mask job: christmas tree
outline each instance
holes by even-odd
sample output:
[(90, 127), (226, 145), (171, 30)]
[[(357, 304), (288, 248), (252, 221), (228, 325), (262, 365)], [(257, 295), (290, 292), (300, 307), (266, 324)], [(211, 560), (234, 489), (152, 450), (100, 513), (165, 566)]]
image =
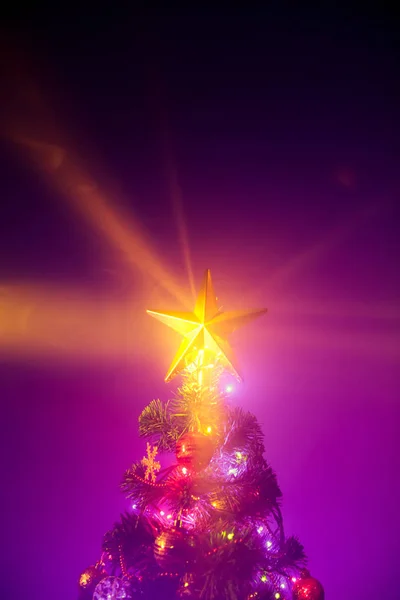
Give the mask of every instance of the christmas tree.
[[(84, 571), (79, 580), (80, 600), (116, 600), (121, 598), (210, 600), (287, 599), (323, 600), (323, 586), (305, 570), (305, 553), (296, 537), (285, 537), (280, 506), (281, 495), (276, 476), (264, 457), (263, 433), (255, 416), (240, 408), (230, 406), (226, 393), (221, 392), (221, 375), (226, 370), (240, 380), (235, 359), (228, 338), (234, 329), (263, 314), (265, 310), (222, 312), (218, 307), (208, 270), (193, 313), (147, 311), (153, 316), (182, 334), (184, 338), (166, 376), (166, 382), (181, 373), (182, 382), (173, 399), (166, 401), (152, 400), (139, 417), (139, 434), (147, 440), (146, 456), (128, 469), (123, 478), (122, 488), (132, 505), (132, 511), (124, 515), (104, 537), (102, 555), (98, 562)], [(174, 454), (173, 464), (162, 469), (157, 453)]]

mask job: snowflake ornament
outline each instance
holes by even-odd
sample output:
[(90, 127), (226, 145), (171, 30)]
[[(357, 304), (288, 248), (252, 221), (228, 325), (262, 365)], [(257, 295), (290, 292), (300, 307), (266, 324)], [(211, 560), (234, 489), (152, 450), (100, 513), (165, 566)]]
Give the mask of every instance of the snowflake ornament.
[(155, 458), (157, 454), (158, 450), (157, 446), (152, 447), (148, 442), (147, 444), (147, 457), (144, 457), (141, 462), (146, 469), (144, 477), (146, 480), (150, 480), (154, 483), (156, 480), (156, 474), (161, 468), (160, 462), (156, 461)]

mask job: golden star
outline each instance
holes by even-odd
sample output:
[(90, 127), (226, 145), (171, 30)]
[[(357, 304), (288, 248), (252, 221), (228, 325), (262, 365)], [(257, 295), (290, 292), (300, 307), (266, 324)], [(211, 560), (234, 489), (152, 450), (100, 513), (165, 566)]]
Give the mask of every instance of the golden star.
[(236, 367), (236, 361), (230, 344), (227, 338), (234, 330), (266, 312), (267, 309), (222, 312), (218, 307), (209, 269), (205, 273), (203, 284), (198, 296), (193, 313), (177, 312), (164, 312), (148, 310), (149, 314), (167, 325), (185, 337), (165, 377), (165, 381), (169, 381), (187, 366), (188, 362), (194, 362), (199, 353), (206, 351), (219, 361), (223, 367), (240, 381), (241, 378)]

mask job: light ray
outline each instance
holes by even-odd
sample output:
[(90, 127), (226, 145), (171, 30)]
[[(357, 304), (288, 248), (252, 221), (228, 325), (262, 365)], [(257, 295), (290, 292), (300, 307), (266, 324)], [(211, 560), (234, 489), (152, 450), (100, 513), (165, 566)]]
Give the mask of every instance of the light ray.
[(339, 245), (352, 235), (356, 229), (375, 216), (382, 207), (382, 202), (376, 204), (372, 204), (353, 215), (344, 223), (334, 228), (329, 232), (324, 234), (321, 238), (301, 252), (295, 255), (282, 266), (275, 271), (267, 281), (268, 288), (272, 290), (285, 285), (287, 281), (302, 272), (305, 268), (309, 268), (314, 263), (318, 261), (334, 248)]
[[(301, 326), (295, 328), (291, 327), (280, 326), (275, 330), (271, 329), (269, 333), (269, 343), (276, 348), (284, 347), (301, 349), (302, 353), (305, 349), (318, 352), (319, 357), (328, 351), (331, 358), (332, 351), (336, 352), (345, 359), (356, 358), (367, 358), (377, 361), (384, 361), (395, 364), (400, 364), (400, 330), (385, 332), (372, 332), (366, 329), (322, 328), (318, 330), (312, 328)], [(255, 343), (261, 343), (256, 340), (265, 334), (261, 331), (256, 330), (254, 335)]]
[(295, 315), (307, 317), (320, 317), (363, 320), (368, 319), (375, 321), (397, 321), (400, 325), (400, 309), (399, 305), (391, 303), (357, 301), (353, 301), (339, 298), (335, 300), (331, 299), (329, 300), (323, 299), (317, 300), (314, 298), (304, 299), (306, 298), (291, 301), (284, 298), (277, 301), (272, 299), (270, 303), (272, 312), (276, 315)]
[(188, 232), (184, 216), (182, 196), (182, 192), (179, 183), (177, 169), (172, 159), (172, 151), (167, 147), (166, 152), (167, 172), (170, 192), (174, 213), (177, 224), (179, 239), (183, 254), (186, 270), (188, 275), (190, 290), (194, 300), (196, 297), (196, 291), (192, 266)]
[(9, 284), (0, 286), (0, 358), (9, 356), (39, 360), (61, 360), (84, 361), (119, 360), (135, 356), (142, 352), (145, 344), (146, 336), (138, 310), (133, 298), (121, 303), (110, 297), (95, 295), (76, 290), (28, 284)]
[[(149, 93), (155, 115), (159, 122), (161, 134), (162, 152), (169, 191), (173, 210), (177, 226), (179, 241), (182, 251), (192, 297), (193, 301), (196, 297), (196, 289), (192, 265), (188, 231), (184, 215), (182, 195), (182, 190), (179, 182), (178, 171), (172, 140), (171, 130), (167, 112), (167, 97), (166, 88), (163, 81), (162, 74), (150, 57), (148, 57), (151, 65), (151, 84), (149, 88)], [(154, 48), (154, 40), (152, 40), (151, 48)]]
[(14, 134), (12, 138), (14, 143), (27, 150), (32, 161), (40, 167), (42, 171), (46, 173), (55, 189), (71, 202), (74, 207), (85, 217), (87, 221), (101, 231), (114, 246), (118, 248), (126, 261), (135, 267), (143, 274), (159, 284), (183, 305), (187, 301), (181, 287), (165, 269), (150, 246), (149, 242), (137, 222), (133, 221), (132, 216), (123, 215), (122, 211), (111, 205), (110, 198), (107, 193), (98, 187), (95, 181), (78, 166), (78, 162), (66, 148), (35, 139)]
[[(46, 177), (48, 181), (61, 197), (65, 198), (92, 225), (102, 232), (105, 236), (121, 253), (126, 261), (137, 269), (145, 278), (157, 283), (183, 305), (190, 303), (181, 287), (167, 270), (153, 249), (143, 229), (129, 210), (129, 218), (114, 206), (123, 204), (117, 195), (102, 187), (98, 183), (83, 166), (83, 162), (73, 148), (66, 133), (67, 127), (60, 127), (48, 98), (44, 94), (31, 74), (34, 70), (34, 65), (28, 65), (26, 57), (10, 45), (2, 49), (6, 52), (8, 70), (2, 83), (4, 91), (3, 113), (1, 123), (2, 134), (18, 148), (24, 151), (28, 158)], [(97, 172), (92, 167), (89, 172)]]

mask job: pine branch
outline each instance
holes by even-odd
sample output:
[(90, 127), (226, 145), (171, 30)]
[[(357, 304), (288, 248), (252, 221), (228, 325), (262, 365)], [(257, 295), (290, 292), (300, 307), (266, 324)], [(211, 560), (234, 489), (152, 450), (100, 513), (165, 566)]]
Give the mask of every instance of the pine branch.
[(216, 534), (212, 533), (204, 537), (201, 544), (202, 549), (201, 554), (196, 564), (195, 572), (200, 598), (207, 600), (228, 600), (247, 597), (251, 590), (252, 583), (256, 574), (264, 561), (265, 549), (259, 539), (255, 535), (250, 527), (237, 532), (229, 532), (234, 535), (231, 539), (226, 532)]
[(211, 379), (207, 385), (200, 385), (195, 374), (185, 374), (183, 383), (172, 400), (170, 406), (173, 417), (179, 423), (179, 427), (182, 433), (189, 431), (202, 431), (207, 427), (211, 427), (215, 435), (220, 430), (225, 416), (225, 408), (224, 399), (219, 390), (218, 379), (217, 375), (213, 373)]
[(306, 557), (303, 545), (300, 542), (295, 536), (290, 536), (285, 541), (283, 549), (284, 555), (282, 558), (282, 563), (284, 563), (286, 567), (292, 567), (299, 568), (304, 566), (306, 562)]
[(157, 399), (154, 400), (144, 409), (139, 417), (139, 435), (150, 440), (152, 444), (156, 445), (160, 451), (173, 451), (175, 448), (175, 444), (181, 432), (178, 426), (177, 420), (171, 414), (169, 401), (164, 403)]
[(150, 505), (154, 505), (161, 500), (164, 494), (164, 488), (162, 483), (155, 484), (144, 479), (145, 470), (140, 462), (138, 462), (125, 472), (121, 486), (121, 488), (129, 499), (135, 504), (138, 509), (143, 509)]
[(247, 468), (238, 476), (233, 476), (227, 480), (222, 478), (215, 480), (215, 486), (214, 490), (211, 494), (210, 500), (217, 510), (230, 512), (234, 518), (241, 518), (244, 516), (252, 516), (260, 513), (267, 517), (274, 507), (278, 507), (278, 503), (281, 496), (281, 492), (278, 485), (276, 476), (272, 469), (268, 466), (264, 459), (259, 459), (256, 465)]
[(242, 408), (237, 407), (229, 411), (226, 426), (226, 434), (222, 449), (225, 453), (231, 453), (239, 450), (251, 456), (259, 456), (263, 454), (264, 450), (263, 440), (264, 436), (261, 428), (255, 416), (248, 412), (244, 412)]
[(127, 566), (143, 567), (152, 562), (152, 553), (149, 553), (149, 548), (151, 548), (153, 543), (154, 537), (151, 524), (143, 517), (127, 513), (121, 516), (121, 520), (113, 526), (115, 527), (106, 533), (103, 540), (103, 551), (112, 557), (112, 561), (115, 568), (119, 567), (122, 555)]

